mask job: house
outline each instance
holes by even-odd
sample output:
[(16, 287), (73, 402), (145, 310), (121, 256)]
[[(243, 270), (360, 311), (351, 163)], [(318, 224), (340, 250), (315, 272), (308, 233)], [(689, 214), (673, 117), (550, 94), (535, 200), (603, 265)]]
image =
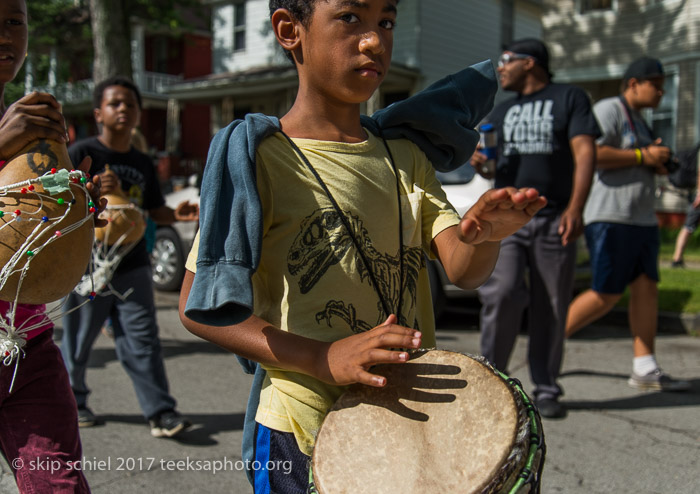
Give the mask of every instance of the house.
[[(397, 25), (395, 29), (392, 65), (381, 87), (362, 110), (368, 113), (409, 96), (448, 74), (485, 59), (498, 57), (504, 44), (515, 38), (541, 35), (540, 21), (542, 1), (533, 0), (400, 0)], [(210, 130), (212, 135), (235, 118), (241, 118), (252, 111), (281, 116), (292, 106), (297, 90), (296, 70), (278, 46), (270, 27), (268, 0), (207, 0), (212, 12), (212, 73), (204, 77), (186, 79), (167, 88), (170, 99), (168, 108), (177, 114), (179, 106), (195, 103), (211, 106)], [(170, 125), (176, 125), (177, 118), (169, 118)]]
[[(131, 32), (133, 78), (141, 92), (143, 105), (140, 126), (153, 156), (165, 156), (159, 169), (163, 181), (169, 179), (171, 174), (180, 175), (201, 172), (211, 136), (209, 131), (210, 107), (194, 102), (179, 106), (176, 115), (169, 107), (168, 87), (177, 82), (210, 74), (212, 70), (211, 39), (206, 20), (203, 27), (197, 25), (199, 17), (192, 17), (193, 28), (185, 32), (175, 32), (165, 29), (160, 30), (148, 27), (137, 19), (132, 19)], [(57, 83), (55, 75), (49, 74), (50, 84), (37, 86), (32, 83), (34, 77), (29, 77), (25, 87), (25, 91), (36, 90), (50, 92), (62, 103), (71, 141), (97, 134), (97, 130), (93, 115), (92, 98), (94, 83), (90, 78), (90, 68), (70, 60), (55, 60), (51, 63), (58, 67), (61, 63), (69, 65), (72, 82)], [(177, 125), (168, 125), (168, 118), (176, 118)], [(182, 134), (189, 136), (187, 140), (179, 140)], [(177, 143), (176, 149), (171, 143)]]
[[(135, 81), (143, 91), (144, 107), (141, 129), (160, 158), (161, 176), (180, 175), (201, 171), (211, 137), (232, 120), (253, 111), (281, 116), (292, 106), (297, 90), (296, 70), (278, 46), (270, 28), (268, 0), (202, 0), (211, 15), (211, 25), (176, 37), (169, 32), (148, 30), (135, 19), (132, 23), (132, 57)], [(367, 114), (409, 96), (447, 75), (477, 62), (498, 57), (504, 45), (517, 38), (541, 35), (542, 0), (401, 0), (395, 33), (392, 65), (381, 87), (362, 110)], [(94, 134), (95, 130), (90, 104), (93, 82), (85, 80), (46, 88), (63, 103), (73, 138)]]
[[(700, 41), (700, 2), (679, 0), (544, 0), (542, 23), (544, 38), (549, 46), (555, 81), (575, 84), (585, 89), (594, 101), (619, 94), (621, 79), (628, 64), (639, 56), (647, 55), (661, 59), (666, 72), (665, 94), (658, 108), (647, 112), (646, 116), (655, 133), (673, 149), (685, 148), (700, 140)], [(657, 210), (661, 212), (662, 223), (678, 224), (687, 205), (685, 194), (672, 188), (665, 179), (659, 179)]]

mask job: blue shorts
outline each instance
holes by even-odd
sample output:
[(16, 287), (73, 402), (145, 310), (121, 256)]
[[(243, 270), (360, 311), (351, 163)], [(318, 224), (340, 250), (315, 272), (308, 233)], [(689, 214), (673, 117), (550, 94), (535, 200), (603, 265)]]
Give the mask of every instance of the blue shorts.
[(597, 222), (585, 226), (585, 235), (591, 261), (592, 271), (592, 289), (598, 293), (611, 294), (622, 294), (627, 286), (642, 274), (646, 274), (652, 280), (659, 282), (658, 264), (659, 242), (659, 231), (657, 226), (642, 226)]
[(692, 203), (691, 203), (688, 208), (684, 225), (685, 229), (692, 233), (696, 230), (700, 221), (700, 208), (697, 209), (693, 208)]
[(294, 434), (282, 432), (264, 426), (256, 422), (255, 427), (255, 460), (252, 466), (254, 473), (254, 494), (273, 494), (277, 493), (294, 494), (306, 494), (309, 482), (310, 457), (302, 453), (297, 444)]

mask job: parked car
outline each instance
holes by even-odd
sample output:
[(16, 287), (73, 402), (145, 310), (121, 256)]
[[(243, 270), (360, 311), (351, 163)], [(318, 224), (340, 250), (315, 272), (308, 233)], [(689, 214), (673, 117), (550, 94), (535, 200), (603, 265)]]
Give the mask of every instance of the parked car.
[[(451, 172), (435, 172), (441, 183), (449, 201), (455, 208), (460, 215), (464, 215), (469, 208), (475, 203), (484, 192), (493, 187), (493, 181), (479, 176), (468, 162)], [(431, 289), (434, 312), (437, 319), (445, 309), (449, 300), (477, 297), (476, 289), (468, 290), (461, 289), (450, 282), (439, 261), (433, 259), (427, 263)]]
[[(447, 173), (437, 172), (437, 177), (442, 184), (448, 199), (460, 215), (464, 214), (479, 198), (485, 191), (493, 187), (493, 181), (485, 179), (476, 173), (471, 164), (467, 163), (455, 170)], [(467, 298), (473, 298), (477, 296), (477, 289), (466, 290), (459, 288), (450, 282), (439, 261), (432, 260), (428, 262), (428, 269), (435, 317), (438, 318), (445, 310), (449, 301)], [(582, 291), (590, 286), (590, 265), (588, 253), (583, 235), (577, 241), (578, 253), (575, 280), (575, 292)]]
[[(185, 271), (185, 262), (193, 242), (198, 226), (198, 222), (178, 222), (172, 225), (157, 226), (155, 241), (151, 253), (151, 261), (153, 272), (153, 282), (156, 289), (163, 291), (175, 291), (180, 289)], [(196, 182), (197, 175), (193, 175), (187, 182), (186, 186), (165, 195), (166, 205), (174, 209), (177, 205), (186, 200), (192, 203), (199, 203), (199, 189)]]

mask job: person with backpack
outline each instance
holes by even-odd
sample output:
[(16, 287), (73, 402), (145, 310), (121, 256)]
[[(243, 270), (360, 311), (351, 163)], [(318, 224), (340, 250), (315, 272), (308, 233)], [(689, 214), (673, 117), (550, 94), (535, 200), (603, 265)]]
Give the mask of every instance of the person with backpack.
[(575, 298), (569, 308), (566, 326), (567, 337), (604, 316), (616, 305), (628, 286), (630, 295), (628, 310), (629, 324), (634, 340), (633, 370), (628, 382), (631, 387), (644, 390), (671, 391), (685, 391), (691, 387), (688, 381), (674, 379), (660, 369), (655, 359), (654, 346), (658, 321), (658, 257), (660, 242), (655, 207), (655, 176), (668, 174), (667, 165), (671, 158), (671, 152), (646, 124), (640, 112), (644, 108), (657, 108), (664, 93), (664, 71), (660, 60), (643, 56), (631, 63), (623, 75), (621, 96), (603, 99), (594, 105), (593, 110), (603, 134), (596, 142), (597, 150), (596, 172), (590, 194), (584, 210), (585, 236), (590, 255), (592, 271), (592, 287)]

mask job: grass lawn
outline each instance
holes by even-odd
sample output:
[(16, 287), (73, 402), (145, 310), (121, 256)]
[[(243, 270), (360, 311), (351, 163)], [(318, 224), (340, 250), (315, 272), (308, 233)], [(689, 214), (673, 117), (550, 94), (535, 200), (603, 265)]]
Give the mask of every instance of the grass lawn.
[[(678, 230), (671, 230), (661, 229), (661, 242), (660, 257), (661, 261), (659, 291), (659, 311), (694, 313), (700, 313), (700, 229), (694, 233), (684, 253), (684, 259), (687, 267), (683, 269), (676, 269), (667, 267), (672, 258)], [(618, 305), (626, 307), (628, 294), (625, 294)]]

